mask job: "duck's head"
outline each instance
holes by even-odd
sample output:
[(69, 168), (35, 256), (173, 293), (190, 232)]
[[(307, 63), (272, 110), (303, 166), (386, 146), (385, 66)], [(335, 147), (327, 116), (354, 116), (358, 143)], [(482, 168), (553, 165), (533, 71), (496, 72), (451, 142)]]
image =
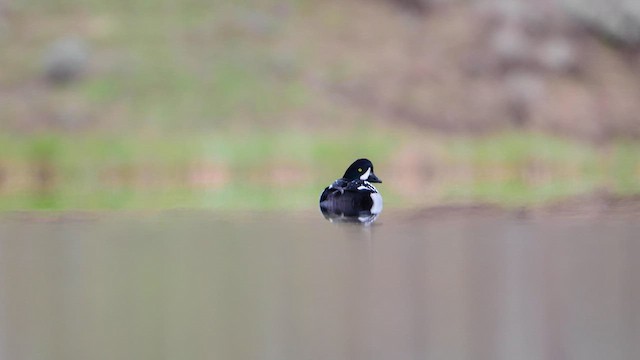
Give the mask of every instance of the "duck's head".
[(359, 179), (367, 181), (373, 183), (381, 183), (382, 181), (374, 174), (374, 170), (373, 165), (368, 159), (359, 159), (349, 166), (344, 175), (343, 178), (350, 181)]

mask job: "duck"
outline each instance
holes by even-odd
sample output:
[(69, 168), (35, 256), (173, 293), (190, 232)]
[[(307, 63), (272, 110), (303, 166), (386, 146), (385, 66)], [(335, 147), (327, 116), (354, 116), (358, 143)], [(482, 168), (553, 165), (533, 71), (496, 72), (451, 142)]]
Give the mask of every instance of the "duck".
[(326, 218), (332, 221), (338, 219), (341, 221), (348, 221), (351, 219), (366, 223), (370, 223), (374, 221), (381, 212), (383, 208), (383, 201), (381, 195), (372, 183), (383, 183), (374, 172), (374, 167), (371, 161), (365, 158), (361, 158), (356, 160), (348, 167), (343, 176), (325, 188), (320, 197), (319, 202), (321, 211)]

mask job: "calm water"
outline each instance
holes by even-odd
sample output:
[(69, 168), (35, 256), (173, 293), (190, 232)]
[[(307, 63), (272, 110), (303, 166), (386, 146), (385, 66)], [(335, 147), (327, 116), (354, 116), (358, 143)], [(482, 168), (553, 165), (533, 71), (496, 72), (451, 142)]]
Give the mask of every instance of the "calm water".
[(329, 223), (318, 213), (282, 216), (258, 214), (224, 217), (209, 213), (176, 212), (151, 215), (131, 214), (50, 217), (6, 215), (0, 221), (0, 359), (315, 359), (638, 359), (640, 347), (640, 227), (637, 221), (550, 220), (526, 221), (505, 217), (431, 220), (396, 217), (384, 213), (372, 227)]

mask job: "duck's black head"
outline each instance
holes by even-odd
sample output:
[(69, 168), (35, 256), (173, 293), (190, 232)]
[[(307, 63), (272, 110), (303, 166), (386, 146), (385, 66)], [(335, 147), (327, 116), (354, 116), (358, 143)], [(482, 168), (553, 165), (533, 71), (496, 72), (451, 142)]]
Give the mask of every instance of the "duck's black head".
[(381, 183), (382, 181), (374, 174), (374, 170), (373, 165), (368, 159), (359, 159), (349, 166), (344, 175), (343, 178), (350, 181), (358, 179), (363, 180), (374, 183)]

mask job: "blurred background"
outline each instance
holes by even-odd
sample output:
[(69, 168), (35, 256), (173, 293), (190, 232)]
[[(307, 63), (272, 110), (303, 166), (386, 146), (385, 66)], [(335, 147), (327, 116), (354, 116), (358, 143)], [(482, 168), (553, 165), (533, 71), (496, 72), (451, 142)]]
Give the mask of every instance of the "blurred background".
[(441, 204), (489, 202), (505, 206), (526, 207), (584, 197), (602, 202), (640, 194), (640, 2), (629, 0), (192, 0), (180, 1), (112, 0), (0, 0), (0, 210), (212, 208), (222, 210), (316, 209), (319, 193), (357, 157), (368, 157), (375, 163), (387, 207), (410, 208)]
[[(640, 0), (0, 0), (0, 359), (419, 359), (635, 359), (640, 351), (640, 241)], [(378, 226), (330, 226), (317, 212), (320, 192), (360, 156), (373, 160), (386, 207)], [(51, 214), (23, 210), (70, 211)], [(214, 209), (206, 212), (170, 209)]]

